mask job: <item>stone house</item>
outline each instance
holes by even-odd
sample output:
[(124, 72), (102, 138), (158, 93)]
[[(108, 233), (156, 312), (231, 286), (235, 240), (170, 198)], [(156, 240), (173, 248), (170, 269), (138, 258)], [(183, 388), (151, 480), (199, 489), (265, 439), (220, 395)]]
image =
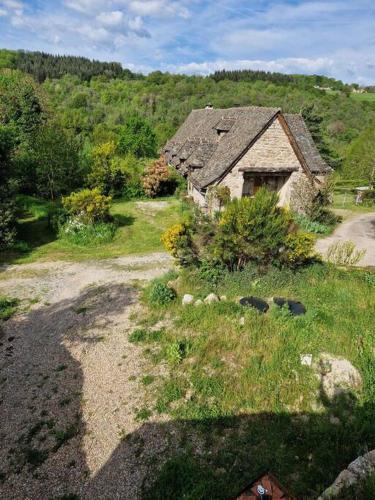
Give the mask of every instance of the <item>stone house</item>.
[(301, 212), (311, 200), (331, 170), (321, 157), (301, 115), (283, 114), (279, 108), (243, 107), (224, 109), (213, 109), (210, 105), (204, 109), (193, 110), (175, 135), (165, 146), (162, 151), (166, 158), (167, 162), (187, 178), (189, 194), (199, 206), (205, 209), (215, 209), (210, 193), (220, 186), (229, 188), (231, 198), (253, 196), (262, 185), (278, 193), (280, 205)]

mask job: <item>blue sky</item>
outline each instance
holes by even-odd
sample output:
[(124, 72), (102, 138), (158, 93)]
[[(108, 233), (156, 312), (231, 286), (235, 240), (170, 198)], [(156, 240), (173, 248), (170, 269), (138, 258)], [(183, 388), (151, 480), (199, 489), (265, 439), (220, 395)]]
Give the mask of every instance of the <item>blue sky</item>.
[(102, 60), (116, 60), (133, 70), (147, 72), (157, 69), (165, 71), (201, 74), (207, 74), (217, 69), (247, 68), (286, 72), (317, 73), (363, 84), (375, 84), (375, 0), (327, 0), (323, 1), (279, 0), (106, 0), (0, 0), (0, 47), (17, 49), (40, 50), (52, 53), (81, 55)]

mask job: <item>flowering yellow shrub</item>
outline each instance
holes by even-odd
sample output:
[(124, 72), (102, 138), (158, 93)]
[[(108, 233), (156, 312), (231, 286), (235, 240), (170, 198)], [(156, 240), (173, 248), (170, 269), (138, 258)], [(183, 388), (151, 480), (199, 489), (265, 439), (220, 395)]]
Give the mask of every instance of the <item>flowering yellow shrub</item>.
[(173, 257), (178, 258), (178, 251), (180, 248), (180, 242), (182, 237), (186, 235), (186, 227), (184, 223), (179, 223), (172, 226), (166, 230), (163, 234), (161, 238), (163, 244), (165, 248)]
[(112, 199), (110, 196), (103, 195), (98, 188), (93, 189), (84, 189), (80, 191), (71, 193), (68, 197), (63, 197), (62, 202), (64, 208), (68, 211), (70, 215), (78, 217), (85, 224), (104, 221), (109, 218), (109, 211)]
[(286, 253), (285, 255), (287, 263), (292, 266), (296, 266), (304, 264), (307, 261), (317, 256), (313, 252), (314, 247), (315, 239), (313, 235), (299, 231), (295, 233), (288, 234), (285, 241), (286, 247)]

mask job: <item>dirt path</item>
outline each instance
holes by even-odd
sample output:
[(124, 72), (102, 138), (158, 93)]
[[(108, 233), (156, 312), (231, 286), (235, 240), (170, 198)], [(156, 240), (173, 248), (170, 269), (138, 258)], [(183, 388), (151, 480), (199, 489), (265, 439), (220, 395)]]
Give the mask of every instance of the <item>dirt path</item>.
[[(135, 417), (138, 410), (147, 407), (147, 401), (141, 380), (145, 374), (160, 376), (164, 367), (147, 366), (140, 347), (128, 342), (128, 335), (134, 328), (140, 308), (136, 283), (157, 277), (172, 267), (168, 255), (159, 253), (146, 256), (135, 256), (101, 261), (76, 263), (58, 262), (2, 267), (0, 271), (0, 294), (21, 298), (24, 307), (30, 304), (29, 308), (5, 323), (0, 334), (0, 411), (1, 433), (0, 466), (0, 498), (15, 499), (55, 499), (74, 494), (82, 498), (138, 498), (147, 469), (115, 465), (113, 457), (124, 437), (137, 431), (142, 425)], [(106, 481), (94, 478), (104, 476)], [(148, 446), (152, 452), (152, 441)], [(115, 496), (107, 494), (112, 490)]]
[(359, 263), (360, 266), (375, 266), (375, 212), (363, 214), (354, 215), (343, 222), (335, 231), (332, 235), (317, 242), (316, 248), (324, 257), (329, 247), (329, 246), (339, 241), (352, 241), (359, 250), (365, 249), (366, 253), (362, 260)]

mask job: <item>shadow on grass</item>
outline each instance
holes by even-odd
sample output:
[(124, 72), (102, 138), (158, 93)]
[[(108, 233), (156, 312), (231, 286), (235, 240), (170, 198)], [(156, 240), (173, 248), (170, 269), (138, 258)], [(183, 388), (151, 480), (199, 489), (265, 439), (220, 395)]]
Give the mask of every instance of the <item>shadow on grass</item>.
[[(88, 350), (91, 344), (102, 341), (100, 335), (112, 320), (112, 316), (122, 312), (136, 301), (136, 292), (123, 284), (87, 289), (77, 297), (39, 308), (20, 318), (15, 318), (6, 323), (3, 337), (0, 342), (2, 445), (0, 449), (0, 498), (56, 498), (107, 499), (119, 498), (124, 499), (231, 499), (266, 469), (272, 471), (285, 486), (299, 499), (316, 498), (352, 460), (367, 449), (375, 448), (375, 403), (359, 404), (352, 395), (328, 400), (321, 390), (322, 413), (267, 412), (229, 416), (220, 416), (215, 404), (200, 407), (201, 418), (145, 422), (134, 432), (125, 436), (96, 475), (90, 477), (83, 438), (86, 432), (83, 414), (85, 401), (83, 391), (84, 375), (77, 356), (73, 357), (66, 347), (67, 341)], [(181, 400), (182, 405), (199, 404), (194, 398), (190, 401)]]
[(135, 217), (131, 215), (118, 214), (114, 214), (114, 221), (117, 225), (119, 227), (124, 227), (133, 225), (135, 221)]
[(16, 227), (17, 233), (17, 241), (13, 247), (2, 252), (0, 258), (0, 262), (8, 264), (14, 263), (20, 258), (29, 256), (34, 250), (56, 240), (57, 236), (50, 226), (49, 224), (48, 217), (42, 216), (42, 217), (30, 220), (26, 219), (18, 222)]

